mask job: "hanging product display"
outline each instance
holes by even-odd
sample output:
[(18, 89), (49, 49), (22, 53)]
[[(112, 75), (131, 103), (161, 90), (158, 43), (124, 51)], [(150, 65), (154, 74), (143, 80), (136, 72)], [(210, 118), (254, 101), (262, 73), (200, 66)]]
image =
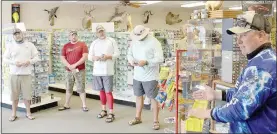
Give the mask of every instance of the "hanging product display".
[[(202, 85), (207, 84), (211, 86), (213, 80), (219, 78), (218, 73), (220, 66), (215, 57), (215, 50), (213, 46), (215, 42), (212, 37), (213, 37), (214, 27), (213, 22), (208, 19), (204, 20), (191, 20), (187, 22), (190, 24), (187, 28), (187, 50), (177, 50), (176, 56), (176, 73), (175, 77), (176, 89), (182, 87), (182, 96), (179, 96), (179, 93), (175, 89), (176, 93), (175, 97), (176, 103), (176, 108), (175, 113), (176, 117), (176, 127), (174, 132), (178, 133), (179, 127), (179, 123), (184, 123), (184, 128), (181, 128), (181, 133), (185, 129), (186, 132), (201, 132), (208, 133), (210, 130), (210, 121), (208, 120), (200, 119), (192, 117), (187, 117), (187, 113), (189, 109), (202, 108), (206, 109), (210, 107), (211, 104), (207, 101), (194, 100), (192, 97), (192, 93), (197, 90), (201, 89)], [(179, 122), (180, 119), (184, 120), (184, 122)], [(182, 106), (179, 110), (178, 106)], [(219, 41), (215, 43), (220, 43)]]
[[(128, 47), (127, 49), (128, 43), (128, 39), (129, 33), (124, 33), (116, 32), (114, 33), (106, 33), (108, 37), (114, 38), (118, 45), (119, 51), (120, 51), (120, 55), (116, 61), (115, 64), (114, 91), (126, 91), (128, 88), (127, 78), (128, 74), (128, 66), (127, 55)], [(53, 64), (52, 72), (55, 77), (55, 83), (62, 83), (65, 79), (65, 71), (64, 66), (61, 61), (60, 58), (61, 52), (63, 45), (69, 42), (68, 37), (69, 31), (65, 30), (66, 31), (55, 31), (54, 34), (54, 38), (52, 50), (53, 62), (52, 60)], [(97, 39), (96, 33), (92, 33), (88, 31), (78, 31), (78, 34), (79, 40), (85, 42), (89, 49), (92, 42)], [(87, 60), (86, 65), (86, 85), (90, 85), (92, 81), (93, 77), (92, 73), (93, 67), (93, 63)]]
[(164, 59), (169, 58), (175, 55), (175, 51), (180, 45), (180, 40), (184, 38), (184, 36), (181, 31), (182, 30), (163, 30), (155, 29), (151, 31), (155, 34), (154, 35), (160, 42), (161, 43), (164, 55)]
[[(60, 83), (64, 81), (65, 81), (65, 71), (66, 71), (63, 64), (60, 59), (62, 47), (69, 42), (68, 36), (69, 34), (69, 30), (61, 30), (63, 31), (58, 30), (54, 32), (53, 37), (52, 56), (52, 73), (55, 77), (55, 83)], [(85, 43), (88, 47), (88, 50), (93, 41), (97, 38), (96, 35), (88, 31), (78, 31), (78, 34), (79, 40), (85, 42)], [(86, 84), (88, 84), (87, 82), (91, 82), (92, 80), (92, 63), (90, 62), (86, 62), (86, 80)]]

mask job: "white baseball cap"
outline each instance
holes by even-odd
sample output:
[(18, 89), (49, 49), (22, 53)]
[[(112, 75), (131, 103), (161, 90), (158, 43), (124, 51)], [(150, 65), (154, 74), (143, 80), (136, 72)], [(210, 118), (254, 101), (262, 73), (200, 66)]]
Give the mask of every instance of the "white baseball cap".
[(130, 36), (132, 40), (141, 40), (147, 36), (149, 34), (150, 30), (149, 28), (145, 27), (142, 25), (137, 25), (133, 30), (130, 35)]
[(250, 11), (251, 12), (246, 12), (243, 14), (238, 16), (235, 26), (231, 28), (226, 31), (228, 35), (244, 33), (249, 31), (252, 30), (264, 31), (268, 34), (270, 34), (271, 30), (271, 24), (269, 22), (263, 15), (255, 13)]
[(105, 29), (102, 25), (98, 25), (96, 28), (96, 32), (98, 32), (102, 30), (105, 31)]

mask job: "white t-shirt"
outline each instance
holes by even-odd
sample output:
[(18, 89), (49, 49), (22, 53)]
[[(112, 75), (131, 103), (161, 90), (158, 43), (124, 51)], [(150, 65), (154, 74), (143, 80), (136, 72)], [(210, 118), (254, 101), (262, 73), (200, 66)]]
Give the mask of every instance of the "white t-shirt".
[[(94, 41), (92, 43), (89, 50), (88, 60), (92, 61), (94, 62), (93, 73), (93, 75), (98, 76), (109, 76), (114, 75), (114, 65), (115, 59), (119, 56), (119, 52), (118, 47), (116, 42), (113, 38), (107, 37), (104, 39), (97, 39)], [(112, 56), (112, 60), (102, 61), (93, 61), (93, 55), (94, 56), (100, 56), (100, 58), (103, 54)]]

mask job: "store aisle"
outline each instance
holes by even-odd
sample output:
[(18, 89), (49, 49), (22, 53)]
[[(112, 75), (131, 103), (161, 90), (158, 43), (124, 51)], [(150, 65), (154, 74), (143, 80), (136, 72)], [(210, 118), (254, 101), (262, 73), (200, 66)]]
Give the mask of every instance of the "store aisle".
[[(152, 130), (152, 112), (149, 110), (143, 110), (143, 123), (139, 125), (135, 126), (129, 126), (128, 121), (134, 117), (135, 108), (116, 104), (115, 107), (116, 119), (113, 123), (107, 124), (104, 119), (97, 119), (97, 115), (100, 111), (99, 106), (100, 100), (87, 99), (88, 106), (91, 110), (87, 113), (82, 112), (80, 106), (81, 102), (78, 96), (73, 96), (71, 102), (71, 110), (59, 112), (57, 107), (39, 112), (33, 114), (36, 116), (36, 120), (29, 120), (26, 118), (24, 113), (18, 112), (19, 117), (17, 121), (13, 122), (8, 121), (11, 111), (10, 109), (2, 108), (2, 132), (5, 133), (164, 133), (164, 128), (169, 127), (173, 128), (173, 125), (165, 124), (163, 123), (163, 119), (174, 114), (165, 110), (161, 111), (160, 121), (161, 123), (161, 129), (157, 131)], [(62, 96), (65, 94), (53, 92), (57, 96)], [(63, 98), (59, 103), (61, 106), (64, 102)]]

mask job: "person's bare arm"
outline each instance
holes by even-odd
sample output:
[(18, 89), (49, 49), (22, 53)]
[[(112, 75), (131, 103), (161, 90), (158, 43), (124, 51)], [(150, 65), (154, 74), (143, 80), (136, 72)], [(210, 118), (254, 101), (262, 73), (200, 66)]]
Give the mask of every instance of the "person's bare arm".
[(61, 56), (61, 60), (63, 64), (67, 67), (71, 66), (70, 65), (67, 61), (65, 57), (66, 56)]

